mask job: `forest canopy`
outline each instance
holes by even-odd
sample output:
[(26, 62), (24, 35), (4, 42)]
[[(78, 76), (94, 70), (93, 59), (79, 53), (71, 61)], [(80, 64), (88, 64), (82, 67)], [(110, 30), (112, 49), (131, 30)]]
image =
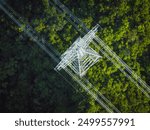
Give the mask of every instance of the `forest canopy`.
[[(28, 37), (23, 33), (22, 28), (18, 28), (4, 12), (0, 10), (0, 77), (0, 112), (106, 112), (106, 110), (99, 105), (96, 101), (76, 84), (70, 77), (66, 76), (73, 85), (71, 85), (64, 80), (59, 74), (54, 71), (56, 64), (52, 59), (48, 57), (46, 53), (37, 46), (32, 39)], [(102, 26), (97, 35), (118, 55), (148, 84), (150, 85), (150, 10), (150, 0), (93, 0), (61, 0), (80, 20), (84, 22), (86, 26), (90, 29), (98, 23)], [(65, 20), (65, 16), (63, 13), (59, 13), (53, 6), (49, 4), (49, 0), (6, 0), (7, 3), (35, 29), (37, 33), (56, 48), (62, 54), (75, 40), (81, 34), (69, 22)], [(86, 76), (93, 85), (97, 89), (102, 93), (122, 112), (150, 112), (150, 100), (129, 80), (105, 57), (102, 54), (103, 58), (88, 71)]]

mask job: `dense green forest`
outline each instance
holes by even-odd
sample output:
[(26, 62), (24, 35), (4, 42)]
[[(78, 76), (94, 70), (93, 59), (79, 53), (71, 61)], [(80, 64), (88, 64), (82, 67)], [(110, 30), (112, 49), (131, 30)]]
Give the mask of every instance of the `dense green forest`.
[[(66, 77), (74, 87), (67, 82), (54, 70), (54, 68), (57, 64), (52, 59), (48, 57), (46, 53), (36, 45), (34, 41), (23, 33), (21, 28), (18, 28), (12, 20), (0, 9), (0, 112), (107, 112), (98, 103), (75, 83), (67, 74)], [(101, 25), (102, 29), (100, 29), (98, 34), (113, 51), (123, 59), (146, 83), (150, 85), (150, 7), (150, 0), (66, 0), (62, 1), (77, 17), (85, 23), (88, 28), (91, 28), (98, 23)], [(65, 16), (63, 13), (59, 13), (53, 6), (49, 4), (48, 0), (6, 0), (6, 2), (36, 30), (38, 34), (51, 44), (62, 54), (75, 40), (80, 34), (69, 22), (65, 20)], [(150, 100), (129, 80), (105, 57), (101, 54), (104, 57), (90, 69), (86, 75), (90, 82), (101, 92), (122, 112), (150, 112)]]

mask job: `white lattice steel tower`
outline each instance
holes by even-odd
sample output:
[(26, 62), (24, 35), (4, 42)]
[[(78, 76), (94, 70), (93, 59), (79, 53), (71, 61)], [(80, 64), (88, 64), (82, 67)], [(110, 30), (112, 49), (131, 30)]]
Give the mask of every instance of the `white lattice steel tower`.
[(61, 56), (61, 60), (59, 64), (54, 68), (59, 71), (62, 69), (66, 68), (67, 66), (69, 67), (77, 74), (81, 77), (86, 74), (87, 70), (98, 61), (99, 57), (100, 59), (101, 57), (96, 51), (92, 49), (89, 45), (93, 40), (96, 35), (97, 30), (99, 26), (98, 23), (94, 28), (87, 33), (83, 38), (79, 37)]

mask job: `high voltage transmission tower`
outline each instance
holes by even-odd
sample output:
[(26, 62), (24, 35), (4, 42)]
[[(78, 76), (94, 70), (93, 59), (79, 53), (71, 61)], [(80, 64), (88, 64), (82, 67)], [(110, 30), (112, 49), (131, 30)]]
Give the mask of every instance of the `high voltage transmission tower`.
[(96, 25), (93, 29), (88, 32), (83, 38), (79, 37), (61, 56), (61, 60), (59, 64), (57, 65), (55, 69), (60, 71), (62, 69), (66, 68), (68, 66), (78, 75), (81, 77), (86, 73), (88, 69), (96, 63), (101, 56), (94, 50), (89, 46), (90, 44), (93, 40), (96, 35), (97, 30), (99, 26), (100, 25)]

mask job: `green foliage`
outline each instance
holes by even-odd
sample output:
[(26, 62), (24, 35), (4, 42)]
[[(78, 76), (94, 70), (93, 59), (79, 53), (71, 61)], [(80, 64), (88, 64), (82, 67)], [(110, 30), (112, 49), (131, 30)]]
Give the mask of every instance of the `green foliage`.
[(18, 31), (21, 32), (23, 32), (25, 28), (26, 25), (22, 25), (19, 29)]
[[(72, 88), (64, 79), (52, 69), (57, 65), (51, 59), (28, 38), (24, 36), (23, 31), (26, 25), (23, 25), (18, 29), (5, 15), (0, 12), (0, 25), (2, 28), (0, 31), (0, 54), (1, 58), (0, 63), (0, 111), (3, 112), (106, 112), (91, 96), (87, 95), (81, 88), (77, 91)], [(122, 0), (118, 1), (108, 0), (90, 0), (84, 1), (76, 0), (65, 0), (64, 2), (73, 12), (78, 17), (86, 24), (88, 28), (92, 28), (97, 22), (104, 28), (99, 31), (99, 35), (113, 51), (114, 51), (144, 80), (150, 85), (150, 40), (149, 38), (150, 34), (150, 4), (149, 0)], [(149, 104), (150, 100), (138, 90), (136, 86), (127, 79), (105, 56), (87, 72), (87, 77), (94, 87), (102, 93), (122, 112), (150, 112)], [(34, 0), (30, 1), (19, 1), (14, 0), (10, 1), (8, 0), (11, 6), (26, 18), (40, 36), (43, 37), (60, 52), (63, 53), (75, 40), (80, 34), (75, 30), (71, 24), (67, 22), (63, 13), (59, 13), (49, 4), (48, 0), (44, 0), (38, 1)], [(64, 77), (69, 78), (64, 72), (61, 73), (66, 76)], [(71, 79), (69, 79), (74, 86), (78, 86), (72, 82)]]

